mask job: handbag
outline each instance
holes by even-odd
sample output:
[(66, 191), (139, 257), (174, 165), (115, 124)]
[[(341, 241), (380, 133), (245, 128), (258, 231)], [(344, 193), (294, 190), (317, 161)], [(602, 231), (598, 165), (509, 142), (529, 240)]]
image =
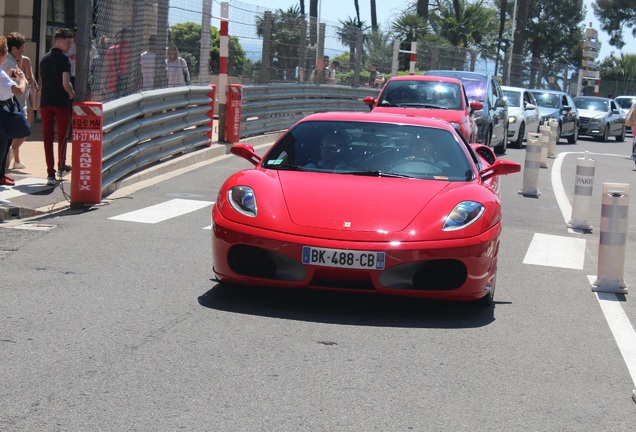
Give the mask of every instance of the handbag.
[(33, 84), (29, 86), (29, 100), (28, 109), (35, 110), (39, 110), (40, 106), (40, 104), (41, 90), (34, 85), (36, 84)]
[(0, 102), (0, 136), (11, 139), (25, 138), (31, 134), (31, 129), (27, 119), (18, 101), (15, 97)]

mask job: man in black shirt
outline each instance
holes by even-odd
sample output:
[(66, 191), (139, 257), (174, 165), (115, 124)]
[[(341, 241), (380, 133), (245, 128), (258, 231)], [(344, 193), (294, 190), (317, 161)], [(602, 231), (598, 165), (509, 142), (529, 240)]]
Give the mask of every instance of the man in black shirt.
[(57, 126), (58, 150), (58, 172), (60, 176), (71, 171), (71, 165), (66, 165), (67, 133), (71, 117), (70, 112), (71, 101), (76, 96), (70, 80), (71, 72), (71, 61), (65, 54), (71, 48), (74, 36), (72, 31), (68, 29), (60, 29), (56, 31), (54, 45), (49, 52), (44, 55), (40, 63), (40, 70), (42, 78), (42, 86), (40, 112), (42, 117), (42, 123), (44, 147), (48, 178), (48, 184), (56, 184), (55, 172), (55, 163), (53, 147), (55, 126)]

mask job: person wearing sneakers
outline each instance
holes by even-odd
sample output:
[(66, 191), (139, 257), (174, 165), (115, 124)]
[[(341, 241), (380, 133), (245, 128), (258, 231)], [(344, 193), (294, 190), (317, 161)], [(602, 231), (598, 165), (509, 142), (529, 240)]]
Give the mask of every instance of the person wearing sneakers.
[[(14, 96), (22, 96), (26, 91), (26, 80), (24, 72), (17, 67), (9, 69), (9, 74), (0, 69), (0, 109), (8, 109), (5, 105), (7, 102), (12, 101)], [(10, 139), (5, 136), (0, 135), (0, 185), (12, 186), (15, 185), (14, 179), (6, 175), (5, 171), (6, 167), (6, 159), (8, 155), (8, 151)], [(7, 62), (9, 55), (7, 40), (4, 36), (0, 36), (0, 66)]]
[(41, 83), (42, 87), (40, 112), (42, 117), (42, 126), (45, 156), (47, 167), (47, 184), (52, 185), (56, 184), (54, 151), (53, 147), (55, 126), (57, 126), (58, 150), (58, 174), (61, 176), (71, 171), (71, 166), (66, 164), (67, 142), (68, 129), (71, 117), (70, 112), (71, 101), (76, 96), (70, 80), (71, 72), (71, 61), (65, 53), (72, 47), (74, 35), (70, 29), (57, 29), (54, 38), (54, 45), (49, 52), (43, 56), (40, 65)]

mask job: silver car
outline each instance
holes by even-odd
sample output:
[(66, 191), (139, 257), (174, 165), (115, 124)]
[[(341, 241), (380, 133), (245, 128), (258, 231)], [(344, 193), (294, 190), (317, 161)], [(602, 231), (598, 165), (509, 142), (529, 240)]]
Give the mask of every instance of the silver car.
[(511, 145), (518, 148), (522, 147), (523, 141), (527, 139), (527, 134), (538, 132), (541, 119), (541, 115), (533, 94), (527, 89), (516, 87), (502, 86), (503, 93), (508, 107), (508, 139)]
[(610, 136), (616, 137), (616, 141), (621, 142), (625, 140), (626, 132), (625, 120), (626, 114), (614, 100), (609, 98), (592, 96), (577, 96), (574, 100), (575, 105), (579, 112), (579, 135), (591, 136), (600, 141), (608, 142)]

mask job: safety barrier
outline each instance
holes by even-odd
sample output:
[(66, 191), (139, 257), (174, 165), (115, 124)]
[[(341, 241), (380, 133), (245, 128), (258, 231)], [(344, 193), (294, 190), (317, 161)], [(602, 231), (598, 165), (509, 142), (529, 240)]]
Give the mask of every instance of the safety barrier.
[(522, 188), (519, 192), (520, 195), (531, 197), (539, 197), (541, 194), (538, 189), (539, 177), (539, 172), (541, 161), (542, 144), (540, 140), (541, 138), (541, 134), (529, 132), (526, 147), (523, 180), (523, 184)]
[[(210, 119), (212, 90), (210, 86), (185, 86), (142, 92), (106, 103), (103, 107), (102, 189), (135, 172), (167, 158), (211, 145), (212, 123)], [(286, 129), (308, 114), (329, 111), (364, 111), (369, 109), (361, 100), (367, 96), (377, 96), (380, 90), (374, 89), (324, 85), (273, 84), (262, 86), (243, 86), (240, 133), (241, 138), (249, 137)]]

